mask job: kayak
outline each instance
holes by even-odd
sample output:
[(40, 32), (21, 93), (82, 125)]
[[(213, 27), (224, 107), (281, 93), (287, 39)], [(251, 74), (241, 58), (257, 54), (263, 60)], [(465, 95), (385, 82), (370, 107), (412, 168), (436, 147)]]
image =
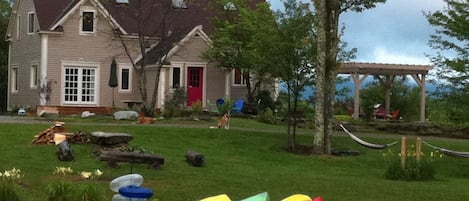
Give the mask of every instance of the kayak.
[(246, 198), (240, 201), (270, 201), (269, 196), (267, 192), (262, 192), (264, 193), (260, 193), (256, 195)]
[(308, 196), (303, 194), (296, 194), (292, 195), (280, 201), (309, 201), (313, 200)]
[(226, 194), (223, 194), (219, 195), (210, 197), (200, 200), (201, 201), (231, 201), (231, 200)]

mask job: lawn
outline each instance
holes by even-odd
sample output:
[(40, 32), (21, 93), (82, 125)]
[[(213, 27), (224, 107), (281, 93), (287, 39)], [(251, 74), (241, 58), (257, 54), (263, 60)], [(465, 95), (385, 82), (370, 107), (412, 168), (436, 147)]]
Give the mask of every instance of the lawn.
[[(144, 178), (143, 186), (152, 189), (158, 201), (192, 201), (219, 194), (226, 193), (235, 201), (262, 192), (267, 191), (273, 201), (282, 199), (297, 192), (312, 196), (321, 196), (327, 201), (358, 200), (362, 201), (433, 200), (466, 200), (469, 195), (467, 188), (469, 184), (469, 160), (457, 158), (444, 157), (434, 162), (436, 170), (436, 180), (423, 182), (392, 181), (384, 179), (383, 175), (386, 166), (382, 157), (383, 151), (366, 149), (344, 136), (333, 136), (333, 147), (360, 150), (360, 156), (337, 157), (322, 155), (297, 155), (285, 152), (283, 148), (286, 142), (286, 137), (280, 126), (272, 126), (239, 120), (233, 120), (231, 130), (202, 128), (198, 128), (188, 123), (184, 123), (185, 127), (155, 125), (135, 125), (128, 123), (108, 125), (89, 125), (82, 123), (65, 123), (68, 131), (99, 131), (131, 133), (134, 137), (130, 144), (165, 156), (166, 162), (160, 169), (148, 169), (146, 165), (132, 164), (122, 164), (116, 169), (108, 168), (105, 163), (92, 158), (90, 153), (97, 149), (92, 145), (72, 145), (77, 160), (70, 162), (58, 161), (55, 152), (57, 147), (53, 145), (31, 145), (34, 135), (50, 126), (46, 124), (0, 124), (0, 171), (10, 169), (14, 167), (22, 170), (24, 177), (21, 181), (21, 192), (25, 201), (42, 201), (45, 197), (45, 185), (56, 180), (69, 179), (52, 174), (57, 166), (71, 167), (74, 171), (92, 171), (98, 168), (104, 172), (103, 176), (93, 181), (102, 184), (111, 199), (113, 193), (108, 188), (110, 180), (130, 172), (142, 174)], [(438, 139), (434, 138), (427, 140), (436, 145), (458, 150), (469, 150), (469, 141)], [(207, 159), (203, 168), (192, 167), (185, 162), (184, 154), (189, 150), (194, 150), (204, 154)], [(379, 144), (400, 139), (397, 135), (395, 139), (374, 137), (365, 139)], [(301, 134), (299, 140), (304, 143), (310, 142), (312, 138), (311, 134)], [(75, 179), (72, 182), (94, 182)], [(392, 148), (398, 152), (399, 144)], [(430, 152), (425, 146), (423, 152)], [(245, 122), (247, 126), (239, 126)]]

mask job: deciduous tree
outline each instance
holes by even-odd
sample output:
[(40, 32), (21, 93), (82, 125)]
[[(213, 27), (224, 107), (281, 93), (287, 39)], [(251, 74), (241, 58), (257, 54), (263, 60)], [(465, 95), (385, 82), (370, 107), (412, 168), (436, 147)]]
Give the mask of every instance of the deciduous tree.
[(333, 121), (333, 109), (335, 90), (335, 83), (337, 72), (339, 65), (338, 59), (339, 45), (340, 40), (339, 35), (339, 15), (347, 11), (353, 11), (358, 12), (375, 7), (379, 3), (385, 2), (387, 0), (313, 0), (317, 18), (316, 24), (317, 32), (317, 66), (315, 70), (316, 76), (316, 112), (315, 119), (316, 131), (313, 142), (315, 152), (329, 154), (331, 150), (331, 144), (330, 140), (332, 132)]
[(427, 21), (436, 28), (436, 32), (432, 35), (429, 44), (432, 48), (438, 51), (436, 55), (431, 55), (432, 62), (438, 66), (439, 72), (437, 73), (441, 79), (445, 79), (451, 83), (457, 88), (465, 88), (466, 92), (469, 90), (469, 13), (469, 0), (443, 0), (448, 4), (445, 9), (431, 13), (426, 13)]

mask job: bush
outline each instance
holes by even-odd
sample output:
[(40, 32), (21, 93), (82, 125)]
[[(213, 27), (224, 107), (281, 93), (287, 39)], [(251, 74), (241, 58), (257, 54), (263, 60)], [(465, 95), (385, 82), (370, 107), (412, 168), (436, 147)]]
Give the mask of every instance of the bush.
[(434, 178), (435, 171), (432, 163), (435, 157), (441, 157), (441, 155), (433, 152), (430, 153), (430, 156), (426, 156), (422, 153), (421, 159), (417, 160), (416, 156), (416, 152), (412, 149), (408, 151), (405, 161), (405, 167), (402, 167), (401, 162), (402, 158), (400, 154), (395, 154), (390, 149), (385, 153), (383, 155), (387, 163), (387, 167), (385, 173), (385, 178), (392, 180), (418, 181), (433, 180)]
[(266, 109), (262, 111), (262, 110), (258, 113), (257, 118), (258, 121), (264, 123), (272, 124), (276, 124), (276, 118), (274, 114), (270, 108), (266, 108)]
[(186, 92), (184, 88), (179, 88), (174, 90), (174, 92), (170, 98), (166, 98), (167, 101), (165, 102), (163, 116), (168, 118), (182, 116), (182, 112), (184, 105), (187, 100), (187, 96)]
[(224, 102), (219, 108), (219, 112), (221, 115), (229, 113), (232, 110), (234, 102), (229, 98), (224, 98)]
[(81, 183), (77, 186), (76, 184), (70, 182), (60, 181), (56, 181), (48, 185), (46, 190), (47, 194), (46, 201), (103, 201), (108, 200), (104, 194), (105, 190), (97, 183), (88, 183), (90, 182)]
[(0, 180), (0, 200), (5, 201), (19, 201), (21, 200), (18, 195), (15, 184), (11, 182), (3, 181)]
[(47, 195), (46, 201), (72, 201), (72, 197), (71, 192), (75, 189), (71, 183), (63, 181), (57, 181), (47, 185), (46, 189)]
[(193, 115), (197, 115), (201, 114), (202, 110), (202, 102), (199, 100), (195, 101), (197, 102), (192, 103), (191, 109), (192, 107), (192, 113)]

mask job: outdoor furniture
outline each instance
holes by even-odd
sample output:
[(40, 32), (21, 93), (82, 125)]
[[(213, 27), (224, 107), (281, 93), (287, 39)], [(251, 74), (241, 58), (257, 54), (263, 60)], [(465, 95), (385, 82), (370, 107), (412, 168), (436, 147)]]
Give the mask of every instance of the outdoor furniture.
[(239, 99), (237, 100), (236, 100), (233, 106), (232, 111), (233, 114), (241, 113), (244, 106), (244, 100), (240, 99)]
[(389, 120), (397, 120), (400, 112), (400, 109), (399, 109), (392, 111), (388, 116), (387, 114), (386, 119)]

